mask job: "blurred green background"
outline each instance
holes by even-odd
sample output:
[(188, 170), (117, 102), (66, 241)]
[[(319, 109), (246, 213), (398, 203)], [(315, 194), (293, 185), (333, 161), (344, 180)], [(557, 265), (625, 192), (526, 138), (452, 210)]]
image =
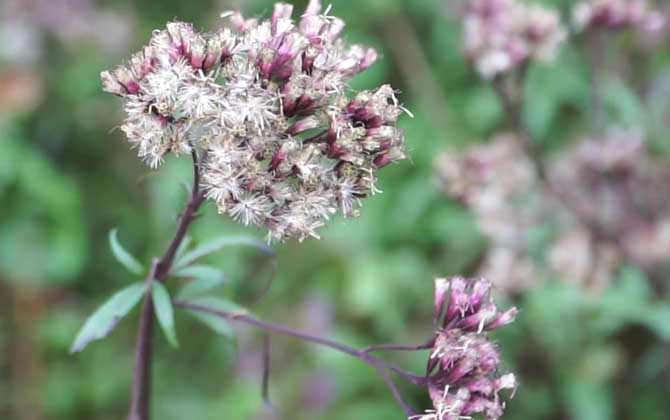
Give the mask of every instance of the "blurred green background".
[[(271, 0), (227, 1), (201, 0), (181, 1), (5, 0), (0, 5), (0, 226), (0, 418), (19, 420), (120, 419), (126, 416), (137, 314), (124, 321), (105, 342), (97, 342), (80, 355), (68, 356), (68, 346), (88, 314), (114, 291), (134, 280), (115, 262), (107, 244), (107, 232), (116, 226), (126, 247), (146, 260), (164, 250), (186, 196), (182, 181), (190, 182), (189, 160), (169, 159), (159, 172), (150, 172), (136, 157), (116, 127), (123, 118), (119, 100), (100, 91), (99, 72), (117, 64), (147, 41), (152, 30), (177, 17), (207, 29), (219, 24), (219, 12), (238, 7), (247, 15), (270, 15)], [(333, 13), (347, 21), (346, 39), (373, 45), (384, 57), (355, 81), (355, 88), (371, 88), (388, 81), (403, 92), (400, 97), (415, 116), (402, 118), (412, 159), (381, 171), (381, 194), (368, 199), (358, 220), (337, 220), (322, 233), (323, 240), (277, 245), (279, 266), (274, 285), (263, 301), (251, 307), (260, 316), (361, 346), (389, 342), (421, 342), (431, 335), (433, 277), (473, 273), (487, 246), (470, 212), (440, 191), (435, 180), (434, 159), (439, 152), (482, 141), (504, 127), (503, 112), (492, 89), (478, 78), (461, 56), (457, 1), (409, 0), (333, 0)], [(518, 322), (496, 334), (509, 369), (519, 374), (521, 387), (508, 405), (508, 419), (668, 419), (670, 387), (668, 283), (653, 288), (635, 267), (622, 271), (601, 295), (588, 295), (572, 284), (543, 278), (520, 295), (505, 299), (521, 308)], [(273, 415), (263, 408), (260, 390), (260, 342), (257, 331), (239, 327), (236, 341), (222, 339), (182, 316), (177, 323), (181, 347), (175, 352), (158, 333), (153, 407), (155, 419), (400, 419), (403, 415), (374, 371), (356, 360), (281, 337), (273, 338), (271, 396), (279, 412)], [(531, 68), (528, 125), (546, 150), (559, 150), (585, 126), (590, 93), (587, 63), (568, 45), (553, 66)], [(612, 73), (606, 99), (612, 104), (611, 122), (645, 129), (660, 154), (670, 150), (668, 119), (653, 118), (670, 97), (640, 98), (625, 79)], [(257, 254), (232, 249), (211, 259), (234, 281), (230, 291), (241, 303), (250, 303), (263, 284)], [(611, 37), (615, 55), (632, 59), (637, 82), (670, 81), (669, 46), (643, 52), (625, 36)], [(223, 219), (210, 205), (191, 231), (195, 240), (247, 231)], [(418, 372), (424, 369), (426, 353), (390, 355), (392, 359)], [(416, 409), (430, 406), (423, 391), (402, 385)], [(547, 1), (567, 11), (571, 1)]]

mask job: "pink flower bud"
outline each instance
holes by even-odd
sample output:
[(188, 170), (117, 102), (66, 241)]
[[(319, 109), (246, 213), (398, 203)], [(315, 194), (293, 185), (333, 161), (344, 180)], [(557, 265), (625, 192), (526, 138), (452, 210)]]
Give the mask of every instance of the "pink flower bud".
[(444, 278), (436, 278), (435, 281), (434, 304), (434, 313), (433, 322), (436, 324), (444, 310), (444, 304), (447, 297), (447, 293), (449, 289), (449, 281)]
[(514, 307), (510, 309), (499, 315), (492, 321), (486, 325), (485, 329), (489, 331), (502, 327), (511, 323), (515, 320), (516, 316), (518, 313), (518, 308)]

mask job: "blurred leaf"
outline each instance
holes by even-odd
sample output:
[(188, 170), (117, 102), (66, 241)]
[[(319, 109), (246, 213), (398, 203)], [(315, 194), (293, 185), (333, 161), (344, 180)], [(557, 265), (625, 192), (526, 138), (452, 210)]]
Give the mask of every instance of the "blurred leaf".
[(170, 296), (164, 285), (158, 281), (154, 281), (152, 284), (152, 296), (155, 312), (160, 325), (168, 340), (173, 347), (178, 347), (174, 322), (174, 313)]
[(632, 129), (638, 129), (642, 128), (645, 116), (642, 105), (636, 93), (620, 79), (611, 79), (606, 81), (602, 89), (603, 100), (605, 108), (609, 115), (609, 119), (608, 123), (618, 127)]
[(118, 233), (117, 229), (112, 229), (109, 234), (109, 243), (114, 255), (119, 263), (120, 263), (133, 274), (139, 275), (143, 274), (144, 270), (142, 264), (121, 245), (118, 239)]
[(187, 310), (187, 313), (210, 328), (218, 334), (228, 338), (233, 338), (235, 334), (234, 335), (234, 330), (228, 321), (221, 317), (212, 314), (200, 312), (199, 311)]
[(559, 111), (563, 108), (568, 106), (580, 109), (585, 109), (590, 99), (590, 85), (586, 76), (587, 72), (583, 62), (574, 48), (566, 47), (562, 51), (555, 63), (549, 66), (534, 65), (530, 68), (524, 89), (524, 121), (534, 138), (544, 140), (554, 128), (564, 125), (565, 121), (559, 118)]
[(568, 405), (568, 409), (571, 414), (570, 418), (578, 419), (599, 420), (608, 420), (613, 418), (613, 415), (611, 395), (607, 387), (604, 387), (602, 383), (585, 380), (586, 378), (580, 378), (584, 380), (574, 380), (563, 386), (563, 390), (566, 394)]
[(174, 276), (179, 277), (185, 278), (204, 279), (215, 280), (219, 283), (225, 283), (227, 279), (223, 271), (215, 267), (206, 265), (195, 265), (182, 268), (173, 273)]
[(179, 291), (178, 296), (181, 299), (190, 299), (195, 298), (215, 288), (225, 284), (227, 280), (223, 272), (213, 267), (203, 266), (190, 266), (174, 274), (179, 277), (191, 277), (194, 279), (188, 283)]
[(145, 291), (145, 284), (142, 282), (137, 282), (127, 287), (114, 294), (110, 299), (101, 306), (88, 318), (75, 339), (70, 349), (70, 353), (74, 353), (82, 351), (90, 342), (105, 338), (116, 326), (120, 320), (131, 311), (141, 299)]
[[(198, 320), (206, 325), (220, 335), (230, 338), (234, 337), (234, 331), (228, 320), (220, 316), (213, 314), (189, 309), (187, 312)], [(235, 314), (248, 314), (248, 310), (245, 308), (229, 300), (216, 297), (203, 297), (199, 298), (186, 300), (190, 303), (205, 306), (212, 309), (219, 310)]]
[(234, 314), (238, 314), (242, 315), (249, 314), (248, 310), (242, 306), (230, 300), (218, 297), (201, 297), (199, 298), (186, 300), (190, 303), (208, 307), (209, 308), (222, 311), (227, 312)]
[(486, 134), (497, 125), (501, 122), (503, 115), (503, 110), (495, 93), (491, 87), (487, 85), (483, 85), (472, 89), (467, 96), (466, 102), (464, 105), (464, 116), (468, 123), (478, 135), (482, 135)]
[(175, 269), (180, 269), (187, 266), (198, 259), (221, 250), (227, 247), (236, 246), (246, 246), (254, 248), (261, 252), (265, 253), (271, 256), (276, 256), (275, 251), (269, 246), (266, 243), (252, 237), (240, 236), (225, 236), (205, 243), (186, 253), (175, 263)]
[(46, 283), (75, 281), (87, 257), (89, 249), (86, 245), (85, 227), (83, 223), (82, 196), (77, 182), (58, 169), (39, 148), (34, 146), (31, 139), (20, 131), (0, 121), (0, 198), (0, 217), (3, 221), (0, 225), (0, 269), (5, 275), (4, 280)]
[(184, 238), (178, 247), (175, 253), (175, 261), (178, 261), (184, 254), (188, 249), (190, 246), (192, 242), (192, 238), (189, 236), (185, 236)]
[(652, 292), (649, 284), (649, 280), (643, 272), (635, 267), (629, 266), (622, 269), (610, 288), (606, 292), (597, 302), (598, 317), (595, 321), (595, 328), (606, 334), (612, 334), (627, 324), (638, 324), (651, 330), (660, 338), (666, 340), (670, 338), (670, 303), (662, 301), (656, 302), (652, 300)]

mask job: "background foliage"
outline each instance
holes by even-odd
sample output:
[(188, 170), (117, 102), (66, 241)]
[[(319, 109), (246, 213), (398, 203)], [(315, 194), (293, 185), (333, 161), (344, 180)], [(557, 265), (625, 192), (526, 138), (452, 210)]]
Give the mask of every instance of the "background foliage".
[[(119, 130), (111, 130), (122, 119), (118, 101), (101, 92), (98, 74), (141, 46), (153, 30), (174, 17), (208, 28), (217, 24), (219, 12), (239, 5), (247, 14), (270, 14), (272, 1), (253, 0), (236, 3), (208, 0), (177, 1), (9, 0), (0, 5), (0, 141), (0, 419), (122, 419), (126, 411), (137, 315), (124, 322), (104, 344), (96, 343), (77, 357), (68, 356), (68, 346), (87, 315), (114, 291), (136, 280), (115, 262), (107, 244), (107, 231), (116, 226), (125, 245), (146, 260), (163, 250), (187, 194), (178, 181), (191, 179), (188, 161), (169, 160), (160, 172), (150, 173), (129, 150)], [(425, 0), (334, 0), (334, 13), (346, 20), (349, 40), (368, 43), (382, 51), (383, 59), (356, 80), (357, 89), (388, 82), (404, 91), (401, 97), (416, 118), (403, 117), (412, 160), (385, 170), (381, 177), (382, 194), (366, 201), (360, 220), (338, 220), (323, 232), (323, 241), (277, 245), (279, 266), (275, 283), (266, 298), (251, 308), (262, 316), (362, 346), (383, 342), (421, 342), (430, 334), (433, 277), (472, 272), (487, 245), (466, 208), (444, 196), (434, 180), (434, 157), (441, 151), (480, 142), (504, 126), (502, 109), (491, 88), (482, 83), (461, 56), (456, 2)], [(621, 271), (601, 295), (591, 295), (568, 283), (545, 278), (512, 300), (523, 310), (517, 322), (497, 335), (510, 368), (520, 375), (521, 387), (508, 409), (508, 419), (668, 419), (670, 311), (670, 284), (653, 285), (633, 266)], [(355, 360), (279, 337), (273, 339), (271, 394), (278, 411), (274, 415), (263, 408), (260, 392), (260, 340), (255, 331), (241, 328), (235, 340), (221, 340), (183, 316), (178, 320), (179, 352), (159, 336), (154, 405), (156, 419), (255, 419), (278, 418), (363, 419), (402, 418), (402, 414), (373, 370)], [(527, 125), (546, 151), (560, 150), (588, 125), (589, 65), (574, 47), (567, 47), (552, 67), (532, 67), (527, 89)], [(656, 83), (655, 95), (645, 97), (616, 72), (607, 77), (604, 98), (609, 123), (646, 130), (658, 153), (669, 152), (670, 55), (668, 45), (646, 52), (623, 35), (609, 37), (607, 52), (615, 62), (620, 55), (641, 56), (628, 71), (639, 84)], [(254, 252), (228, 249), (210, 259), (232, 279), (231, 297), (251, 305), (270, 272)], [(209, 206), (193, 228), (194, 240), (244, 231), (222, 218)], [(425, 354), (394, 356), (418, 372), (424, 368)], [(428, 406), (427, 397), (419, 391), (409, 391), (415, 407)], [(570, 0), (546, 0), (566, 11)]]

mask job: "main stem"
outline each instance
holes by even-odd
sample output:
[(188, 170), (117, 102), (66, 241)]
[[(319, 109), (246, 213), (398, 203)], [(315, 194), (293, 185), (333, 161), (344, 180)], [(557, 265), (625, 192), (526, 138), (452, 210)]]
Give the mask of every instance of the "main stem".
[(170, 273), (177, 250), (183, 241), (189, 226), (196, 217), (199, 208), (205, 199), (204, 194), (200, 189), (200, 174), (197, 154), (194, 149), (192, 153), (194, 178), (193, 183), (193, 188), (185, 209), (180, 217), (176, 232), (169, 246), (161, 258), (154, 261), (146, 281), (148, 285), (146, 294), (141, 312), (136, 347), (135, 366), (131, 391), (131, 402), (128, 420), (149, 420), (150, 416), (151, 384), (151, 377), (153, 354), (153, 337), (154, 309), (151, 297), (151, 284), (155, 281), (164, 281)]

